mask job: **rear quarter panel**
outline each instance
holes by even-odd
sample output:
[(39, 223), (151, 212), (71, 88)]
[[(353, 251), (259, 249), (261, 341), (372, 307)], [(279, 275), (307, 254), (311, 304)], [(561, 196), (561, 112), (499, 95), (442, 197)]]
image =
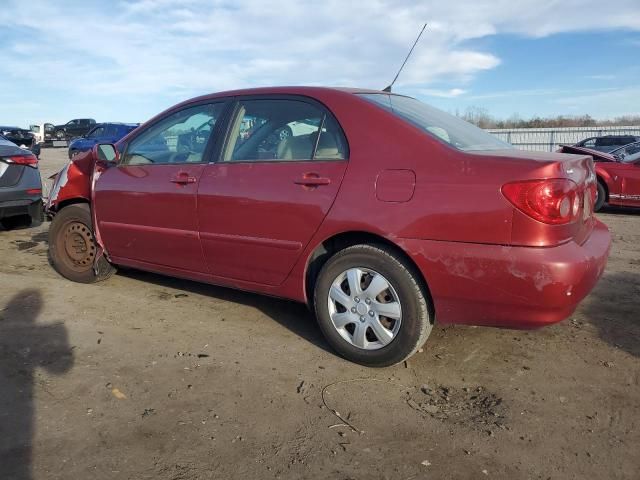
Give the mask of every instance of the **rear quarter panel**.
[[(563, 177), (568, 175), (562, 166), (590, 164), (591, 159), (584, 155), (539, 154), (509, 150), (479, 154), (455, 150), (376, 106), (352, 94), (329, 92), (314, 96), (332, 110), (343, 127), (349, 143), (350, 158), (343, 182), (333, 207), (293, 270), (286, 295), (304, 298), (304, 293), (292, 291), (304, 275), (308, 260), (314, 249), (328, 238), (343, 232), (365, 232), (379, 235), (400, 246), (408, 239), (416, 239), (476, 244), (513, 245), (515, 240), (524, 245), (542, 246), (572, 239), (582, 227), (585, 239), (592, 225), (552, 229), (521, 214), (505, 199), (500, 190), (502, 184), (515, 180)], [(376, 194), (376, 180), (380, 173), (391, 169), (415, 172), (415, 192), (408, 201), (382, 201)], [(514, 222), (526, 223), (525, 234), (516, 239), (512, 235)]]

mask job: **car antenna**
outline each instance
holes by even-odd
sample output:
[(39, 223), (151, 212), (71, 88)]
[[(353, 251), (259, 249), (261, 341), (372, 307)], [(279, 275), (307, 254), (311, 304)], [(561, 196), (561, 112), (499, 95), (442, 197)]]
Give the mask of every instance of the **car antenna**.
[(415, 47), (427, 26), (427, 22), (423, 26), (414, 43), (397, 73), (390, 85), (383, 89), (384, 92), (392, 92), (392, 87), (396, 81), (398, 77), (412, 53)]

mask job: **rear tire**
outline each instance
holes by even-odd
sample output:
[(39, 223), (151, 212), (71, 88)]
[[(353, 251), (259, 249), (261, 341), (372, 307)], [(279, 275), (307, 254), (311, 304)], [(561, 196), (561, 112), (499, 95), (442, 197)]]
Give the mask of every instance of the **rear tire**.
[(604, 206), (606, 198), (606, 191), (604, 187), (600, 181), (598, 181), (597, 184), (597, 191), (596, 200), (594, 206), (594, 211), (596, 212), (598, 211)]
[[(415, 353), (424, 343), (432, 330), (433, 322), (428, 296), (420, 283), (418, 274), (412, 266), (407, 264), (404, 259), (385, 246), (361, 244), (349, 247), (332, 256), (321, 269), (315, 286), (314, 303), (318, 323), (326, 339), (339, 354), (353, 362), (372, 367), (383, 367), (400, 363)], [(352, 280), (357, 291), (352, 294)]]
[(90, 208), (87, 203), (69, 205), (58, 212), (54, 217), (49, 230), (49, 254), (53, 265), (57, 272), (69, 280), (81, 283), (93, 283), (104, 280), (110, 277), (116, 272), (116, 268), (112, 265), (102, 255), (97, 262), (97, 274), (94, 268), (95, 259), (98, 249), (94, 236)]

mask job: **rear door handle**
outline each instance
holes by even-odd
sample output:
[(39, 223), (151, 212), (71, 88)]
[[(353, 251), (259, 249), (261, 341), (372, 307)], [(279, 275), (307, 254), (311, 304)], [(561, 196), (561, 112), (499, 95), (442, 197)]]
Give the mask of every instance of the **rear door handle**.
[(194, 183), (196, 182), (196, 177), (191, 176), (186, 172), (180, 172), (175, 176), (170, 179), (170, 182), (178, 184), (183, 185)]
[(312, 186), (329, 185), (331, 182), (330, 178), (321, 177), (317, 174), (313, 173), (308, 173), (303, 175), (303, 177), (294, 181), (295, 184), (306, 186)]

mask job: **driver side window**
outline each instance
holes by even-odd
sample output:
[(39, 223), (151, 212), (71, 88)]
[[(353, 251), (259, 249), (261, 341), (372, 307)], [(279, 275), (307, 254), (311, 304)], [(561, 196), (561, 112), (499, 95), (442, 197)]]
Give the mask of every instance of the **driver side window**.
[(223, 103), (213, 103), (194, 106), (174, 113), (154, 125), (133, 140), (128, 146), (120, 164), (127, 165), (165, 164), (184, 163), (201, 163), (205, 161), (203, 155), (216, 122), (223, 110)]
[(104, 136), (104, 127), (95, 127), (87, 136), (87, 138), (94, 138)]

